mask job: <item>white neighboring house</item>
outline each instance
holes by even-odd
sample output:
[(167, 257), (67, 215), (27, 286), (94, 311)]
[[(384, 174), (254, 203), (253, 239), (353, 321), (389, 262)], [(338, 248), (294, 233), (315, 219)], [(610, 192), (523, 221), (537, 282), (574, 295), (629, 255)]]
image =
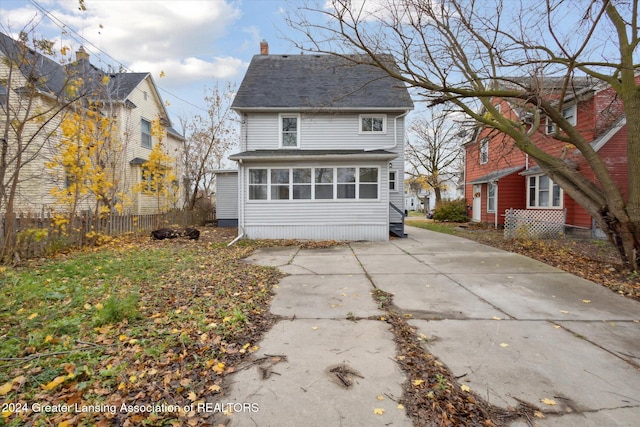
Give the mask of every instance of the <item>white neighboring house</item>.
[[(406, 114), (413, 109), (413, 103), (406, 87), (377, 68), (367, 65), (357, 65), (350, 61), (333, 55), (269, 55), (267, 43), (262, 41), (260, 54), (253, 57), (232, 105), (241, 118), (240, 152), (228, 157), (238, 163), (238, 234), (250, 239), (388, 240), (390, 232), (404, 237), (404, 127)], [(390, 55), (382, 60), (391, 61)]]
[[(42, 110), (59, 109), (68, 101), (66, 94), (71, 79), (81, 78), (87, 88), (96, 89), (85, 99), (103, 107), (101, 111), (105, 116), (116, 117), (116, 134), (113, 138), (120, 143), (120, 148), (112, 155), (119, 171), (120, 188), (131, 199), (125, 212), (135, 214), (156, 213), (158, 201), (154, 196), (136, 193), (131, 189), (142, 180), (142, 166), (148, 159), (154, 145), (158, 143), (156, 136), (151, 135), (151, 123), (158, 118), (167, 134), (163, 142), (165, 151), (175, 159), (174, 169), (177, 177), (175, 190), (176, 198), (172, 204), (182, 207), (184, 199), (182, 153), (185, 138), (171, 126), (168, 113), (150, 73), (105, 72), (91, 64), (89, 54), (81, 47), (76, 54), (75, 61), (64, 65), (30, 49), (25, 56), (25, 45), (0, 32), (0, 135), (4, 135), (4, 125), (24, 113), (19, 106), (29, 101), (23, 99), (25, 75), (14, 76), (10, 81), (7, 74), (13, 70), (19, 70), (21, 74), (32, 73), (37, 77), (37, 95), (33, 100)], [(59, 127), (68, 109), (62, 108), (61, 113), (52, 119), (46, 132), (31, 134), (31, 128), (25, 133), (25, 139), (32, 138), (31, 149), (23, 155), (30, 158), (22, 169), (14, 209), (17, 213), (42, 213), (56, 208), (55, 198), (51, 194), (51, 188), (65, 186), (64, 171), (45, 168), (45, 162), (50, 161), (55, 153), (55, 144), (61, 140)], [(87, 195), (80, 204), (79, 209), (93, 209), (96, 201)], [(9, 129), (8, 140), (10, 149), (15, 143), (15, 133)], [(20, 66), (9, 67), (10, 62)], [(5, 108), (8, 100), (10, 108)], [(11, 80), (11, 87), (6, 86)]]
[[(426, 205), (426, 212), (432, 212), (435, 208), (436, 202), (435, 193), (433, 189), (426, 190), (422, 189), (417, 195), (408, 191), (405, 192), (405, 209), (409, 211), (425, 211), (425, 203)], [(463, 197), (454, 177), (453, 179), (446, 180), (443, 184), (443, 188), (441, 191), (441, 199), (445, 201), (458, 199)]]

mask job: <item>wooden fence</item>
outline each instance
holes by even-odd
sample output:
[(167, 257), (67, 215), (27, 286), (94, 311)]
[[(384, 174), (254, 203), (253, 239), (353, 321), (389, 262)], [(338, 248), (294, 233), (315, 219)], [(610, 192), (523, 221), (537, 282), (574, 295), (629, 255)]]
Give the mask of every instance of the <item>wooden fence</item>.
[[(111, 215), (99, 217), (88, 213), (75, 216), (71, 221), (63, 226), (53, 217), (49, 215), (17, 215), (13, 232), (16, 240), (16, 257), (20, 259), (37, 257), (67, 247), (81, 247), (93, 245), (97, 243), (106, 236), (117, 236), (126, 234), (143, 235), (148, 235), (150, 231), (163, 227), (177, 226), (182, 227), (203, 225), (214, 220), (215, 216), (214, 212), (188, 211), (183, 210), (157, 214), (133, 215)], [(4, 246), (7, 233), (6, 216), (2, 215), (0, 219), (0, 247)]]

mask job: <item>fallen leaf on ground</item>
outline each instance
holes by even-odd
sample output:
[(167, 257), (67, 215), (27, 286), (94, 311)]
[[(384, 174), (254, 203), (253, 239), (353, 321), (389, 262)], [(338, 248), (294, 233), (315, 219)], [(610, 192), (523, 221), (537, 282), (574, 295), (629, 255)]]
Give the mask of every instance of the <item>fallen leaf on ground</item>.
[(468, 392), (470, 391), (470, 387), (466, 385), (461, 385), (460, 388), (462, 391)]
[(3, 396), (7, 394), (11, 391), (12, 387), (12, 381), (9, 381), (4, 384), (5, 385), (0, 386), (0, 396)]
[(550, 405), (554, 405), (558, 404), (552, 399), (545, 398), (541, 399), (541, 401), (543, 404)]
[(374, 412), (375, 415), (383, 415), (385, 411), (383, 408), (374, 408), (373, 412)]

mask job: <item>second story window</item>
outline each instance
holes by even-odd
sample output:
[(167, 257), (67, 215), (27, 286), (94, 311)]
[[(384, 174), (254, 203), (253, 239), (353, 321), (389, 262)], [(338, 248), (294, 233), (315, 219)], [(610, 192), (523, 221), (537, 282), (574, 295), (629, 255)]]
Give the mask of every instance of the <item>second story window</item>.
[(360, 115), (360, 133), (386, 133), (386, 115)]
[(489, 158), (489, 139), (486, 138), (482, 140), (481, 139), (480, 146), (479, 163), (484, 164), (488, 162)]
[(299, 125), (299, 115), (286, 115), (282, 114), (284, 115), (280, 115), (280, 146), (283, 148), (295, 148), (299, 147), (300, 126)]
[[(575, 104), (574, 105), (568, 106), (562, 109), (562, 114), (564, 118), (568, 121), (571, 126), (576, 126), (577, 122), (577, 108)], [(556, 124), (551, 120), (547, 116), (546, 121), (546, 126), (545, 128), (546, 134), (552, 134), (556, 132)]]
[(147, 148), (152, 148), (151, 123), (145, 119), (141, 119), (141, 146)]

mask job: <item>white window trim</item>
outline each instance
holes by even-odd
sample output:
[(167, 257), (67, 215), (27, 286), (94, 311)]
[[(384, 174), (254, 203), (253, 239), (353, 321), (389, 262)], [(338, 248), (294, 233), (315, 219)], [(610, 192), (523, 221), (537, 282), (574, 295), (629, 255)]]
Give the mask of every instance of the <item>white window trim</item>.
[[(348, 165), (329, 165), (325, 166), (320, 166), (264, 167), (252, 167), (247, 169), (247, 198), (247, 202), (252, 203), (293, 203), (311, 202), (315, 203), (332, 202), (346, 202), (351, 203), (356, 202), (377, 201), (381, 201), (381, 187), (382, 183), (381, 174), (383, 168), (376, 165), (364, 165), (354, 166)], [(337, 178), (337, 172), (338, 168), (356, 168), (355, 194), (356, 198), (337, 198), (337, 192), (338, 185)], [(271, 199), (271, 169), (288, 169), (290, 178), (289, 183), (289, 199)], [(293, 199), (293, 169), (311, 169), (311, 199)], [(332, 169), (333, 173), (332, 185), (333, 191), (333, 198), (329, 199), (315, 199), (315, 170), (319, 168), (323, 169), (328, 168)], [(249, 199), (249, 178), (250, 170), (267, 169), (267, 199)], [(378, 170), (377, 191), (376, 198), (360, 198), (360, 177), (359, 170), (363, 168), (374, 168)]]
[[(498, 185), (494, 182), (490, 182), (488, 183), (487, 184), (487, 213), (495, 213), (497, 208)], [(490, 189), (492, 186), (495, 190), (494, 191), (493, 197), (490, 196)], [(490, 200), (493, 199), (493, 203), (494, 205), (492, 210), (490, 207)]]
[[(153, 125), (151, 121), (141, 118), (140, 125), (140, 136), (141, 140), (140, 142), (140, 146), (144, 148), (151, 149), (153, 148), (153, 138), (152, 129)], [(149, 124), (149, 145), (147, 145), (143, 144), (143, 140), (142, 136), (148, 134), (144, 132), (143, 133), (143, 128), (142, 123), (145, 122)]]
[[(563, 108), (563, 115), (569, 122), (573, 126), (577, 126), (577, 106), (578, 105), (574, 104)], [(557, 127), (555, 123), (551, 122), (550, 118), (546, 116), (545, 127), (545, 134), (550, 135), (556, 133)], [(564, 114), (565, 110), (569, 112), (568, 114)]]
[[(299, 149), (301, 145), (301, 118), (300, 114), (294, 114), (280, 113), (278, 117), (278, 128), (279, 148), (284, 149)], [(283, 118), (296, 118), (297, 120), (296, 138), (297, 146), (283, 146), (283, 133), (282, 122)]]
[[(563, 117), (565, 117), (569, 122), (572, 126), (576, 126), (577, 122), (577, 106), (578, 105), (574, 104), (573, 105), (563, 108)], [(570, 114), (564, 114), (564, 110), (565, 112), (566, 110), (570, 111)]]
[[(371, 135), (372, 134), (387, 134), (387, 114), (360, 114), (358, 122), (359, 134)], [(362, 126), (364, 118), (382, 118), (383, 122), (383, 131), (367, 131), (363, 130), (363, 126)]]
[[(489, 159), (489, 138), (485, 138), (480, 141), (479, 152), (479, 164), (484, 164), (488, 163)], [(486, 160), (483, 161), (483, 151), (486, 152)], [(486, 147), (485, 151), (482, 147)]]
[[(564, 196), (562, 188), (558, 186), (560, 191), (559, 198), (559, 206), (539, 206), (539, 180), (541, 176), (546, 176), (543, 174), (538, 175), (532, 175), (528, 176), (525, 182), (526, 188), (526, 201), (528, 209), (543, 209), (556, 210), (563, 209), (563, 202)], [(530, 178), (534, 177), (536, 181), (535, 188), (536, 189), (535, 196), (535, 205), (531, 205), (530, 200)], [(553, 202), (553, 189), (554, 185), (558, 185), (549, 177), (550, 188), (549, 186), (549, 200), (551, 205)]]

